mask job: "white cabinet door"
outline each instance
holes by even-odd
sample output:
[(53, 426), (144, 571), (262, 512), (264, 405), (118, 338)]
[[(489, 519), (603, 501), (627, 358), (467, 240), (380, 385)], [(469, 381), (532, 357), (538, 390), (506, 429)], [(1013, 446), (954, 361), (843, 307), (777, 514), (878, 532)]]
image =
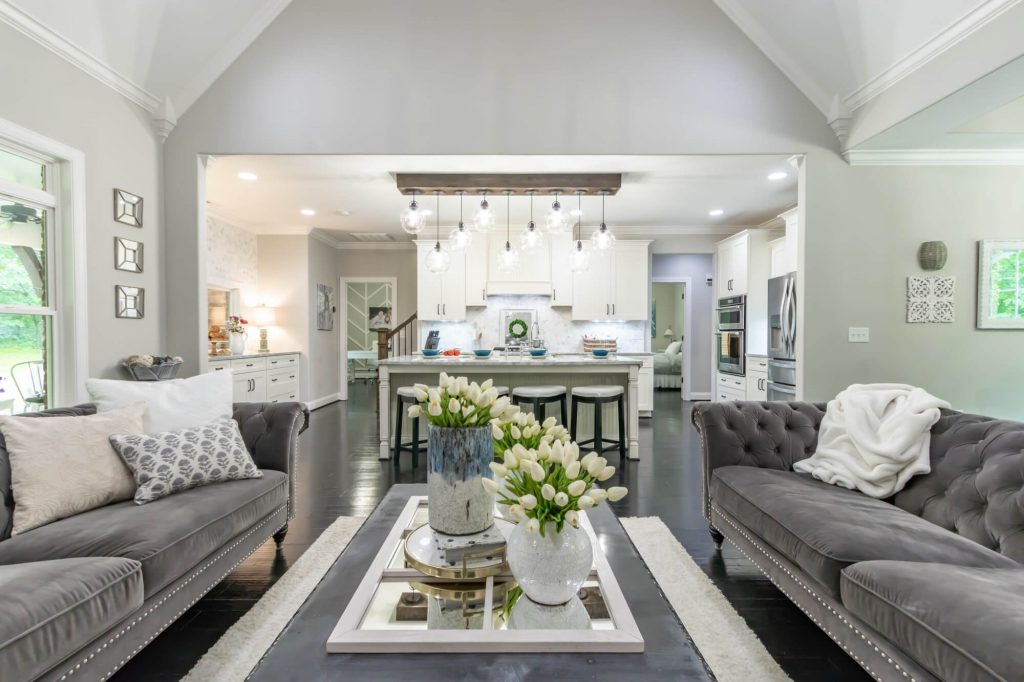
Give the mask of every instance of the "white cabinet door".
[(731, 261), (733, 257), (734, 251), (731, 240), (718, 244), (716, 256), (716, 294), (718, 299), (729, 297), (730, 293), (733, 266)]
[(487, 251), (488, 247), (487, 235), (477, 233), (473, 235), (473, 240), (465, 253), (465, 280), (466, 306), (485, 306), (489, 264)]
[(732, 286), (730, 292), (731, 296), (747, 295), (748, 285), (748, 271), (749, 241), (748, 236), (744, 235), (736, 239), (734, 246), (734, 250), (731, 260), (732, 273), (731, 271)]
[(267, 380), (266, 371), (261, 372), (257, 372), (237, 374), (233, 377), (233, 402), (264, 402), (266, 399), (266, 388)]
[(612, 299), (611, 319), (626, 321), (647, 320), (649, 316), (648, 297), (648, 250), (647, 243), (618, 242), (612, 252), (613, 263), (612, 278), (614, 295)]
[(786, 238), (782, 238), (774, 240), (768, 244), (770, 256), (770, 278), (778, 277), (787, 273), (788, 257)]
[(551, 301), (552, 306), (573, 306), (573, 273), (570, 266), (570, 259), (574, 242), (569, 234), (557, 234), (550, 237), (550, 255), (549, 264), (551, 275), (552, 292)]
[(753, 401), (767, 401), (767, 392), (768, 376), (766, 373), (754, 372), (749, 372), (746, 376), (746, 390), (745, 394), (746, 400)]
[(467, 297), (466, 292), (466, 257), (464, 252), (451, 253), (449, 269), (441, 275), (441, 305), (442, 315), (440, 319), (454, 321), (466, 320)]
[(586, 271), (573, 273), (573, 288), (572, 319), (582, 321), (608, 320), (611, 315), (611, 284), (614, 278), (614, 259), (604, 255), (592, 254), (590, 266)]
[(430, 321), (444, 319), (442, 315), (442, 289), (443, 275), (428, 272), (424, 264), (426, 255), (432, 246), (425, 243), (417, 244), (417, 309), (418, 319)]
[(654, 405), (654, 369), (653, 365), (654, 361), (653, 356), (640, 356), (643, 363), (638, 373), (638, 410), (643, 415), (649, 415), (653, 413)]

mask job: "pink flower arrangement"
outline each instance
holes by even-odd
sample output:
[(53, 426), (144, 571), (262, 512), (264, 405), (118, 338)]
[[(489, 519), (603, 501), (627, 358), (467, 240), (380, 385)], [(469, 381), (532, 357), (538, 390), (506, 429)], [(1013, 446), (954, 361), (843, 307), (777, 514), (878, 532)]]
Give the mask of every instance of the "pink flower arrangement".
[(246, 333), (245, 325), (249, 325), (249, 321), (239, 316), (229, 316), (225, 325), (224, 326), (224, 333)]

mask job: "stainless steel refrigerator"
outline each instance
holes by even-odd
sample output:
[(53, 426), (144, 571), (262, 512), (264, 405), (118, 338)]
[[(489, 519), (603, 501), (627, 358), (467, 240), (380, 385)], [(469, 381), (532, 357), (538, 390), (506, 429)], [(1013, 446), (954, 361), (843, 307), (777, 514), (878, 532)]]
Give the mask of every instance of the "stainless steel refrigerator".
[(796, 400), (796, 309), (796, 273), (791, 273), (768, 280), (769, 363), (768, 400), (791, 401)]

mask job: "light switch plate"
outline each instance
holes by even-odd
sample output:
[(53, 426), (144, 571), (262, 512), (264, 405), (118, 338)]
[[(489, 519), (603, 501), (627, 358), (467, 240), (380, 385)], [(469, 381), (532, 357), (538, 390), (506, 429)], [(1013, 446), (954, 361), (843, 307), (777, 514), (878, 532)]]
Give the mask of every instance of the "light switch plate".
[(848, 327), (848, 342), (853, 343), (869, 343), (869, 328), (865, 327)]

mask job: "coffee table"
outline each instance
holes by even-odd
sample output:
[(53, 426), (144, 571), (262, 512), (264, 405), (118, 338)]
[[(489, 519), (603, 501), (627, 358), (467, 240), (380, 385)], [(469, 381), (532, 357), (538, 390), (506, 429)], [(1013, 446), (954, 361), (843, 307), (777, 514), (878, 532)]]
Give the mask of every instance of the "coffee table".
[(710, 673), (612, 512), (604, 505), (587, 513), (596, 538), (595, 553), (602, 552), (643, 641), (643, 652), (601, 651), (582, 652), (564, 651), (555, 653), (500, 651), (500, 647), (479, 646), (471, 652), (453, 653), (440, 647), (433, 653), (402, 653), (402, 646), (376, 648), (379, 653), (327, 653), (326, 646), (347, 607), (359, 598), (360, 586), (374, 569), (374, 563), (413, 497), (426, 495), (425, 485), (395, 485), (388, 493), (255, 669), (250, 679), (263, 681), (300, 680), (434, 680), (448, 682), (459, 679), (570, 679), (621, 680), (633, 675), (642, 680), (712, 680)]

